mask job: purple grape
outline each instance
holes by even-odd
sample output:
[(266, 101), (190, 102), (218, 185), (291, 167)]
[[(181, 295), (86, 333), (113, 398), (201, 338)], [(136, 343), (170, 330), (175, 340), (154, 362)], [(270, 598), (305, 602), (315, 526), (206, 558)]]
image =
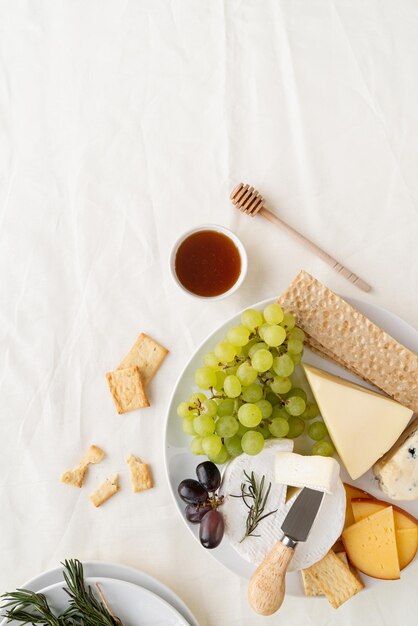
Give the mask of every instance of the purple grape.
[(220, 472), (218, 468), (212, 461), (206, 461), (199, 464), (196, 469), (196, 472), (198, 480), (208, 492), (212, 492), (216, 491), (219, 487), (221, 482), (221, 476)]
[(185, 516), (188, 521), (194, 524), (197, 524), (201, 522), (203, 518), (211, 509), (210, 505), (203, 504), (201, 505), (188, 504), (185, 509)]
[(201, 503), (205, 502), (208, 498), (208, 493), (206, 489), (197, 481), (193, 479), (185, 479), (179, 484), (178, 489), (178, 494), (182, 500), (189, 504), (194, 504)]
[(222, 514), (216, 510), (210, 510), (203, 518), (200, 525), (199, 535), (201, 544), (208, 549), (216, 548), (220, 543), (223, 537), (224, 531), (224, 520)]

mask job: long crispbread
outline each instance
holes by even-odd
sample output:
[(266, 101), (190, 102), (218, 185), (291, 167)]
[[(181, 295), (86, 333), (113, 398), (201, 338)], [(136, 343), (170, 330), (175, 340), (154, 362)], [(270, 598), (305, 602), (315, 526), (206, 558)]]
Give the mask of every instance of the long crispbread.
[(298, 324), (307, 335), (307, 343), (344, 367), (380, 389), (394, 399), (414, 411), (418, 412), (418, 356), (393, 338), (391, 336), (305, 271), (301, 271), (277, 301), (281, 306), (295, 315)]
[(327, 598), (331, 605), (336, 609), (361, 590), (364, 586), (362, 582), (352, 573), (347, 565), (331, 550), (330, 550), (324, 558), (305, 570), (305, 576), (312, 577), (318, 587)]

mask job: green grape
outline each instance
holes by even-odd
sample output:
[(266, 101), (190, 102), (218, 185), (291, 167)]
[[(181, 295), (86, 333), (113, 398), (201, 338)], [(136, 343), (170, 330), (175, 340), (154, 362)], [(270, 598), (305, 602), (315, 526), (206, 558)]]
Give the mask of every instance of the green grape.
[(269, 426), (269, 430), (273, 437), (279, 438), (286, 437), (288, 434), (290, 429), (289, 422), (281, 417), (275, 417), (271, 422)]
[(218, 413), (219, 417), (222, 417), (226, 415), (231, 415), (234, 413), (235, 403), (234, 399), (232, 399), (228, 398), (221, 401), (218, 406)]
[(260, 422), (262, 418), (262, 414), (258, 406), (252, 403), (248, 403), (241, 406), (238, 411), (238, 418), (241, 423), (245, 426), (251, 428), (257, 426)]
[(234, 437), (226, 438), (224, 441), (225, 448), (226, 448), (230, 456), (233, 457), (239, 456), (242, 452), (241, 440), (241, 436), (237, 435), (233, 436)]
[(268, 370), (272, 366), (273, 360), (273, 356), (269, 350), (265, 349), (257, 350), (251, 359), (251, 364), (253, 368), (259, 372), (264, 372)]
[(279, 404), (280, 400), (279, 399), (275, 393), (271, 391), (268, 391), (266, 395), (266, 400), (270, 402), (270, 403), (273, 407)]
[(221, 362), (226, 363), (232, 362), (237, 353), (237, 351), (233, 344), (226, 341), (222, 341), (215, 346), (214, 352)]
[(241, 323), (247, 328), (251, 331), (253, 331), (263, 323), (263, 318), (260, 312), (253, 309), (246, 309), (241, 315)]
[(294, 364), (294, 365), (298, 365), (301, 362), (302, 358), (302, 353), (297, 354), (289, 353), (289, 354), (291, 357)]
[(183, 418), (182, 422), (182, 426), (183, 432), (184, 432), (189, 435), (196, 435), (196, 433), (194, 429), (194, 419), (196, 419), (192, 416), (190, 416), (186, 418)]
[(225, 446), (223, 444), (218, 454), (214, 456), (209, 456), (209, 458), (212, 462), (216, 464), (221, 465), (227, 462), (229, 458), (229, 455), (227, 450)]
[(293, 439), (300, 436), (303, 432), (305, 427), (305, 422), (301, 418), (297, 417), (290, 417), (288, 422), (289, 428), (288, 435), (287, 433), (287, 438), (291, 438)]
[(286, 399), (285, 404), (286, 409), (288, 413), (292, 416), (299, 416), (305, 411), (306, 405), (304, 399), (297, 396), (291, 396)]
[(236, 375), (236, 374), (238, 367), (239, 366), (235, 365), (233, 366), (227, 367), (224, 371), (226, 375)]
[(302, 398), (307, 404), (307, 395), (305, 391), (302, 388), (294, 387), (287, 393), (285, 397), (287, 398), (291, 396), (296, 396)]
[(312, 446), (311, 453), (312, 455), (329, 456), (333, 456), (334, 454), (334, 448), (332, 444), (330, 442), (326, 441), (318, 441)]
[(272, 413), (273, 409), (272, 404), (271, 406), (270, 402), (265, 399), (261, 399), (255, 403), (258, 408), (260, 409), (262, 416), (263, 419), (266, 419), (270, 417)]
[(182, 418), (186, 418), (190, 415), (194, 415), (191, 409), (190, 408), (190, 403), (188, 402), (182, 402), (178, 405), (177, 410), (177, 415)]
[(236, 374), (242, 385), (247, 386), (251, 384), (256, 380), (258, 373), (248, 362), (243, 362), (238, 368)]
[(206, 400), (202, 403), (202, 413), (208, 416), (213, 417), (217, 415), (218, 407), (218, 406), (214, 400), (210, 399)]
[(284, 394), (290, 391), (292, 387), (291, 379), (279, 376), (275, 376), (270, 384), (272, 391), (277, 394)]
[(275, 406), (272, 413), (271, 417), (272, 419), (279, 418), (285, 419), (287, 422), (289, 419), (289, 413), (287, 412), (283, 406)]
[(284, 315), (281, 325), (289, 331), (290, 330), (294, 328), (295, 326), (296, 321), (294, 317), (291, 313), (285, 312)]
[(251, 455), (255, 455), (261, 452), (264, 446), (264, 438), (262, 434), (256, 431), (247, 431), (242, 438), (241, 443), (243, 451), (247, 454)]
[(294, 362), (289, 354), (286, 353), (274, 358), (273, 363), (273, 368), (276, 374), (282, 377), (288, 377), (293, 373), (294, 369)]
[(259, 341), (258, 337), (253, 337), (246, 345), (241, 348), (240, 356), (244, 358), (246, 358), (247, 357), (252, 346), (259, 342)]
[(264, 340), (264, 334), (266, 330), (270, 327), (270, 324), (266, 323), (264, 323), (259, 327), (258, 332), (259, 336)]
[(309, 425), (307, 432), (310, 438), (316, 441), (319, 441), (323, 439), (328, 435), (328, 431), (324, 422), (320, 421), (316, 421)]
[(303, 330), (296, 326), (292, 329), (287, 332), (288, 339), (296, 339), (302, 342), (305, 340), (305, 334)]
[(238, 397), (241, 393), (241, 384), (237, 376), (233, 375), (229, 375), (225, 378), (224, 385), (224, 390), (227, 396), (231, 398)]
[(214, 433), (215, 429), (215, 422), (213, 418), (209, 416), (202, 414), (195, 418), (193, 422), (193, 426), (195, 433), (203, 437)]
[(198, 393), (193, 393), (188, 399), (189, 404), (197, 405), (203, 402), (207, 399), (206, 395), (200, 392), (196, 392)]
[(206, 354), (204, 357), (204, 365), (215, 369), (219, 366), (219, 359), (214, 352), (213, 352)]
[(263, 335), (263, 339), (267, 345), (272, 347), (276, 347), (282, 344), (286, 337), (286, 333), (285, 329), (281, 326), (275, 325), (271, 325), (265, 330)]
[(283, 309), (279, 305), (274, 303), (268, 305), (264, 308), (263, 313), (265, 320), (270, 324), (278, 324), (283, 321), (284, 314)]
[(267, 439), (271, 437), (271, 435), (268, 422), (263, 421), (257, 426), (256, 431), (261, 433), (262, 434), (264, 439)]
[(302, 419), (308, 420), (312, 419), (318, 416), (319, 414), (319, 409), (318, 405), (314, 402), (315, 403), (307, 403), (307, 405), (305, 410), (301, 415)]
[(216, 434), (211, 434), (202, 438), (202, 447), (205, 454), (209, 457), (216, 457), (220, 453), (222, 446), (222, 440), (220, 436)]
[(241, 439), (244, 434), (250, 430), (250, 429), (239, 422), (239, 428), (237, 434), (240, 438)]
[(242, 397), (245, 402), (249, 402), (254, 403), (261, 399), (263, 396), (263, 389), (259, 384), (254, 383), (250, 385), (243, 388), (242, 393)]
[(227, 333), (227, 339), (232, 345), (241, 347), (244, 346), (248, 343), (250, 333), (249, 329), (244, 326), (235, 326), (237, 327), (230, 328)]
[(190, 445), (190, 449), (193, 455), (200, 455), (204, 454), (203, 448), (202, 445), (202, 437), (198, 436), (196, 436), (191, 440)]
[(256, 352), (261, 349), (266, 349), (268, 345), (263, 342), (258, 342), (254, 344), (253, 344), (249, 351), (248, 355), (251, 359), (255, 353)]
[(225, 416), (218, 419), (216, 423), (216, 433), (223, 438), (226, 437), (232, 437), (237, 434), (239, 427), (239, 421), (232, 416), (230, 414), (229, 416)]
[(227, 374), (222, 370), (217, 370), (216, 372), (215, 370), (216, 382), (214, 386), (213, 384), (213, 388), (217, 391), (221, 391), (223, 389), (224, 381), (226, 377)]
[(299, 354), (303, 352), (303, 342), (297, 339), (289, 339), (287, 345), (288, 352), (294, 354)]
[(208, 367), (203, 367), (196, 370), (195, 375), (195, 384), (203, 389), (209, 389), (216, 384), (216, 374), (214, 370)]

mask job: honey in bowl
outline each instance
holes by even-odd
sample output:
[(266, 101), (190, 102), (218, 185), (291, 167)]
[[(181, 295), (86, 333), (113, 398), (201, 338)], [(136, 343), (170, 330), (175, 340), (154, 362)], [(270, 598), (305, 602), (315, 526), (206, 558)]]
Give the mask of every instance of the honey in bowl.
[(237, 281), (241, 272), (241, 257), (238, 249), (234, 242), (226, 235), (215, 230), (201, 230), (190, 235), (179, 245), (175, 259), (175, 271), (178, 279), (185, 289), (198, 296), (209, 297), (218, 296), (225, 293), (231, 289)]

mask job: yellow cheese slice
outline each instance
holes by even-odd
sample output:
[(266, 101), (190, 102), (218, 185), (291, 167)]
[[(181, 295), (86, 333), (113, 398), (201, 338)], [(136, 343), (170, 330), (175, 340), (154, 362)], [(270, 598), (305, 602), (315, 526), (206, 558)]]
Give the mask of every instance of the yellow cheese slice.
[(411, 563), (415, 556), (418, 550), (418, 528), (406, 528), (395, 531), (396, 539), (400, 568), (401, 570)]
[(392, 580), (400, 578), (400, 570), (392, 506), (386, 508), (346, 528), (342, 534), (342, 540), (350, 562), (358, 569), (365, 574), (380, 579)]
[(352, 479), (356, 479), (366, 472), (395, 442), (407, 425), (414, 412), (389, 398), (312, 366), (304, 364), (304, 370), (332, 440), (341, 459)]

